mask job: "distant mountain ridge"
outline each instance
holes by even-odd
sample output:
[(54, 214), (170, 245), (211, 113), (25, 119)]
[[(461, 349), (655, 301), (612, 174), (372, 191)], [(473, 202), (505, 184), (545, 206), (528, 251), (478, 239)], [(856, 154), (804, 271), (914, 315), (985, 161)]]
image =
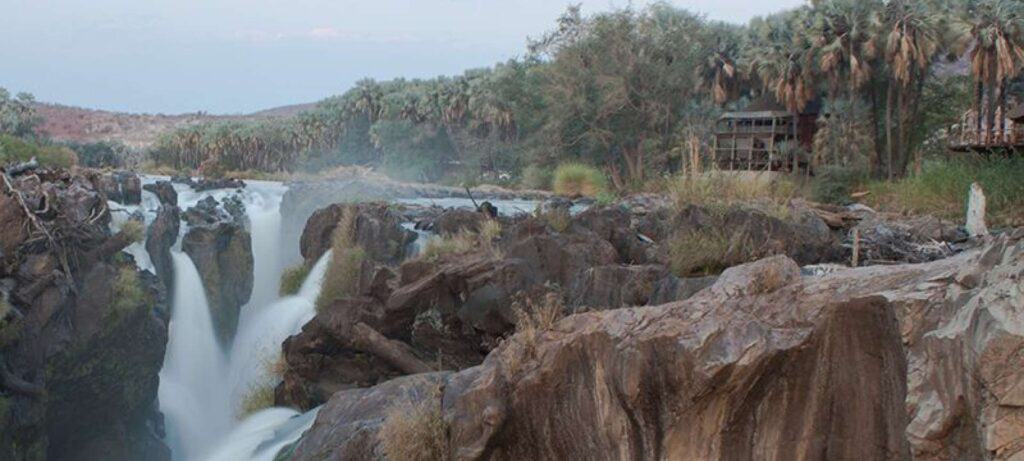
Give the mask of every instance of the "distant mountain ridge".
[(243, 115), (215, 115), (202, 112), (170, 115), (162, 114), (140, 114), (83, 108), (51, 103), (35, 103), (34, 108), (42, 120), (39, 130), (53, 140), (84, 143), (106, 141), (115, 141), (137, 149), (143, 149), (152, 145), (162, 133), (182, 127), (213, 121), (244, 121), (260, 119), (289, 118), (313, 107), (316, 103), (297, 104), (277, 107)]

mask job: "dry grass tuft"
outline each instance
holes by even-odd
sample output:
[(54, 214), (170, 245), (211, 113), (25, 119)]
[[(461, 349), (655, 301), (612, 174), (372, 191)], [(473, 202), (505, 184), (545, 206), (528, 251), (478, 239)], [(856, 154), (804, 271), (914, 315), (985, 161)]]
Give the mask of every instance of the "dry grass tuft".
[(331, 259), (324, 278), (321, 292), (316, 303), (317, 310), (321, 311), (329, 306), (334, 300), (355, 295), (358, 290), (362, 267), (364, 261), (366, 257), (365, 251), (354, 242), (355, 222), (356, 218), (354, 212), (346, 210), (343, 214), (333, 234)]
[(440, 406), (440, 398), (437, 396), (417, 402), (406, 402), (392, 406), (388, 411), (378, 436), (387, 459), (391, 461), (441, 461), (448, 458), (449, 448), (447, 441), (448, 426), (444, 420)]
[(563, 233), (571, 227), (572, 219), (568, 208), (558, 207), (545, 210), (540, 206), (538, 206), (535, 212), (536, 217), (542, 220), (552, 229), (559, 233)]
[(545, 295), (542, 301), (538, 303), (528, 298), (523, 302), (518, 302), (513, 305), (517, 318), (515, 334), (509, 339), (508, 346), (500, 352), (504, 366), (509, 376), (517, 376), (522, 372), (528, 362), (536, 357), (537, 346), (544, 333), (551, 330), (557, 322), (565, 316), (565, 306), (557, 293), (552, 292)]
[(113, 282), (113, 299), (112, 312), (116, 315), (121, 315), (127, 313), (148, 301), (148, 295), (140, 284), (138, 274), (134, 268), (130, 266), (125, 266), (120, 268)]
[(243, 398), (236, 415), (238, 419), (243, 419), (259, 411), (273, 407), (275, 403), (274, 386), (268, 383), (252, 387)]
[(501, 224), (494, 220), (488, 220), (483, 223), (479, 232), (461, 231), (454, 235), (430, 238), (417, 258), (425, 261), (436, 262), (450, 255), (460, 255), (479, 250), (485, 251), (496, 257), (500, 257), (500, 251), (494, 243), (501, 235)]
[(601, 171), (593, 167), (579, 163), (567, 163), (559, 166), (554, 172), (553, 189), (556, 194), (571, 197), (577, 197), (581, 196), (594, 197), (603, 192), (607, 189), (607, 179)]
[(125, 236), (127, 240), (133, 243), (141, 242), (145, 236), (145, 226), (143, 222), (132, 219), (125, 222), (122, 226), (119, 233)]
[(669, 244), (669, 252), (670, 268), (675, 275), (681, 277), (716, 274), (729, 267), (755, 260), (758, 255), (755, 247), (744, 232), (736, 232), (731, 237), (716, 232), (701, 230), (693, 232), (680, 234), (674, 237)]

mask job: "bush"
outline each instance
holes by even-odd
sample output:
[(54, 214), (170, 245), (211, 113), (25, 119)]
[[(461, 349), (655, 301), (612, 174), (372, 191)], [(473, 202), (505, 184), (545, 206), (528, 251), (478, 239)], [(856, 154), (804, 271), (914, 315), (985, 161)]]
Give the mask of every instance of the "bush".
[(279, 295), (283, 296), (296, 295), (300, 290), (311, 269), (308, 265), (304, 263), (299, 264), (285, 269), (282, 274), (279, 287)]
[(386, 458), (391, 461), (441, 461), (447, 459), (449, 450), (447, 439), (448, 428), (441, 412), (439, 395), (416, 402), (407, 402), (395, 405), (389, 408), (378, 435)]
[(960, 222), (965, 218), (967, 197), (971, 183), (979, 182), (986, 196), (987, 223), (996, 226), (1024, 226), (1024, 168), (1024, 157), (1007, 158), (969, 158), (931, 161), (924, 164), (920, 173), (896, 182), (874, 182), (867, 184), (868, 195), (867, 200), (873, 207), (904, 213), (928, 214)]
[(851, 194), (858, 185), (866, 181), (868, 176), (866, 172), (852, 167), (832, 166), (820, 168), (813, 182), (811, 194), (812, 199), (819, 202), (845, 205), (852, 202)]
[(718, 232), (712, 231), (699, 230), (694, 232), (683, 233), (676, 236), (670, 241), (669, 253), (670, 267), (673, 273), (679, 277), (686, 277), (694, 275), (709, 275), (718, 273), (729, 267), (755, 260), (758, 255), (748, 236), (741, 232), (735, 233), (730, 237)]
[(8, 135), (0, 135), (0, 164), (8, 164), (28, 161), (35, 157), (40, 164), (44, 166), (70, 168), (78, 162), (75, 152), (65, 147), (50, 145), (41, 145)]
[(121, 315), (129, 312), (146, 303), (148, 296), (139, 282), (138, 275), (134, 267), (129, 266), (125, 266), (120, 268), (113, 282), (112, 313), (115, 315)]
[(325, 275), (321, 292), (316, 303), (317, 310), (321, 311), (328, 307), (333, 301), (349, 296), (355, 295), (358, 289), (362, 266), (365, 259), (365, 251), (354, 243), (355, 215), (351, 210), (346, 210), (343, 214), (336, 227), (332, 239), (332, 256)]
[(577, 197), (581, 196), (594, 197), (606, 190), (607, 181), (603, 173), (593, 167), (578, 163), (567, 163), (559, 166), (554, 172), (553, 187), (554, 192), (560, 195), (571, 197)]
[(538, 205), (535, 215), (546, 223), (549, 227), (557, 232), (562, 233), (569, 229), (571, 223), (571, 215), (569, 209), (564, 207), (558, 207), (544, 210), (542, 206)]
[(130, 219), (123, 224), (119, 232), (124, 235), (130, 242), (135, 243), (143, 241), (146, 231), (144, 223), (138, 220)]
[(522, 171), (520, 183), (521, 187), (528, 189), (543, 190), (550, 190), (552, 183), (553, 173), (550, 169), (536, 165), (529, 165)]

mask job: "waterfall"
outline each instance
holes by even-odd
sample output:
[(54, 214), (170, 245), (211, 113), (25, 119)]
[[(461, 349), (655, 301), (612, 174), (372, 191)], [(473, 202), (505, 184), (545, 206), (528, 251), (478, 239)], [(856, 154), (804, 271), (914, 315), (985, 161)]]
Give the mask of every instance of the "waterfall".
[(220, 201), (233, 194), (239, 193), (249, 219), (254, 261), (254, 289), (249, 303), (241, 309), (239, 325), (231, 348), (224, 352), (217, 342), (202, 281), (192, 260), (178, 249), (171, 250), (175, 275), (174, 298), (166, 357), (160, 374), (159, 405), (165, 416), (168, 444), (175, 460), (271, 460), (282, 447), (297, 440), (312, 423), (317, 410), (301, 414), (291, 409), (273, 408), (257, 412), (240, 421), (239, 415), (244, 399), (253, 389), (273, 387), (279, 378), (271, 373), (269, 365), (280, 358), (282, 342), (315, 316), (315, 303), (330, 255), (326, 254), (313, 267), (297, 295), (279, 298), (277, 292), (282, 259), (279, 253), (281, 220), (280, 205), (286, 187), (278, 183), (252, 181), (244, 191), (218, 190), (198, 193), (177, 184), (180, 206), (184, 211), (209, 195)]
[(173, 313), (169, 325), (169, 339), (163, 367), (159, 374), (160, 381), (158, 395), (161, 410), (165, 416), (168, 444), (177, 459), (195, 460), (231, 427), (230, 408), (222, 375), (225, 365), (225, 357), (218, 345), (201, 279), (195, 265), (187, 255), (179, 251), (172, 251), (172, 259), (175, 272), (174, 303)]

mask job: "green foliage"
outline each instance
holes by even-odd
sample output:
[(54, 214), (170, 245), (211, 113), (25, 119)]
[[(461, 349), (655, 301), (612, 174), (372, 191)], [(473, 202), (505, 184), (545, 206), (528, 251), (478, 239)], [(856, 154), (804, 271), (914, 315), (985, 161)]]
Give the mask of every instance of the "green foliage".
[(120, 233), (122, 234), (132, 243), (141, 242), (145, 237), (145, 226), (143, 222), (135, 220), (128, 220), (121, 226)]
[(0, 86), (0, 135), (10, 135), (16, 137), (27, 138), (35, 136), (35, 128), (40, 121), (32, 106), (35, 101), (33, 96), (27, 93), (20, 93), (12, 98), (9, 92)]
[(121, 168), (125, 167), (127, 158), (130, 154), (128, 147), (122, 144), (114, 142), (101, 141), (93, 143), (67, 143), (66, 146), (76, 153), (79, 164), (86, 167), (97, 168)]
[(316, 302), (317, 311), (322, 311), (330, 306), (333, 301), (357, 294), (363, 263), (366, 257), (365, 250), (354, 242), (354, 237), (356, 218), (352, 210), (345, 210), (333, 234), (331, 259), (324, 277), (322, 289)]
[(871, 182), (866, 189), (872, 193), (867, 197), (871, 205), (879, 208), (901, 212), (926, 213), (960, 222), (965, 219), (966, 203), (971, 183), (979, 182), (986, 196), (987, 220), (990, 226), (1024, 226), (1024, 168), (1024, 157), (1007, 158), (965, 158), (950, 160), (935, 160), (926, 162), (920, 172), (897, 182)]
[(5, 164), (30, 161), (34, 156), (42, 166), (69, 168), (77, 163), (77, 158), (74, 152), (66, 147), (53, 145), (40, 145), (35, 142), (5, 134), (0, 134), (0, 164)]
[(819, 170), (812, 184), (811, 193), (811, 198), (817, 202), (845, 205), (852, 201), (851, 194), (857, 186), (865, 182), (869, 176), (863, 171), (852, 167), (834, 166), (827, 166)]
[(536, 165), (528, 165), (521, 173), (520, 185), (524, 188), (538, 190), (549, 190), (552, 185), (553, 173), (551, 169)]
[(567, 163), (559, 166), (554, 172), (553, 187), (554, 192), (560, 195), (571, 197), (594, 197), (607, 189), (607, 180), (603, 173), (599, 170), (590, 166), (578, 163)]
[(279, 293), (281, 296), (294, 295), (298, 293), (302, 285), (306, 279), (311, 269), (306, 263), (300, 263), (285, 269), (282, 274), (279, 287)]
[(113, 282), (113, 302), (111, 311), (113, 315), (118, 316), (124, 315), (141, 306), (148, 303), (149, 298), (139, 281), (138, 275), (134, 267), (129, 266), (125, 266), (120, 268)]

